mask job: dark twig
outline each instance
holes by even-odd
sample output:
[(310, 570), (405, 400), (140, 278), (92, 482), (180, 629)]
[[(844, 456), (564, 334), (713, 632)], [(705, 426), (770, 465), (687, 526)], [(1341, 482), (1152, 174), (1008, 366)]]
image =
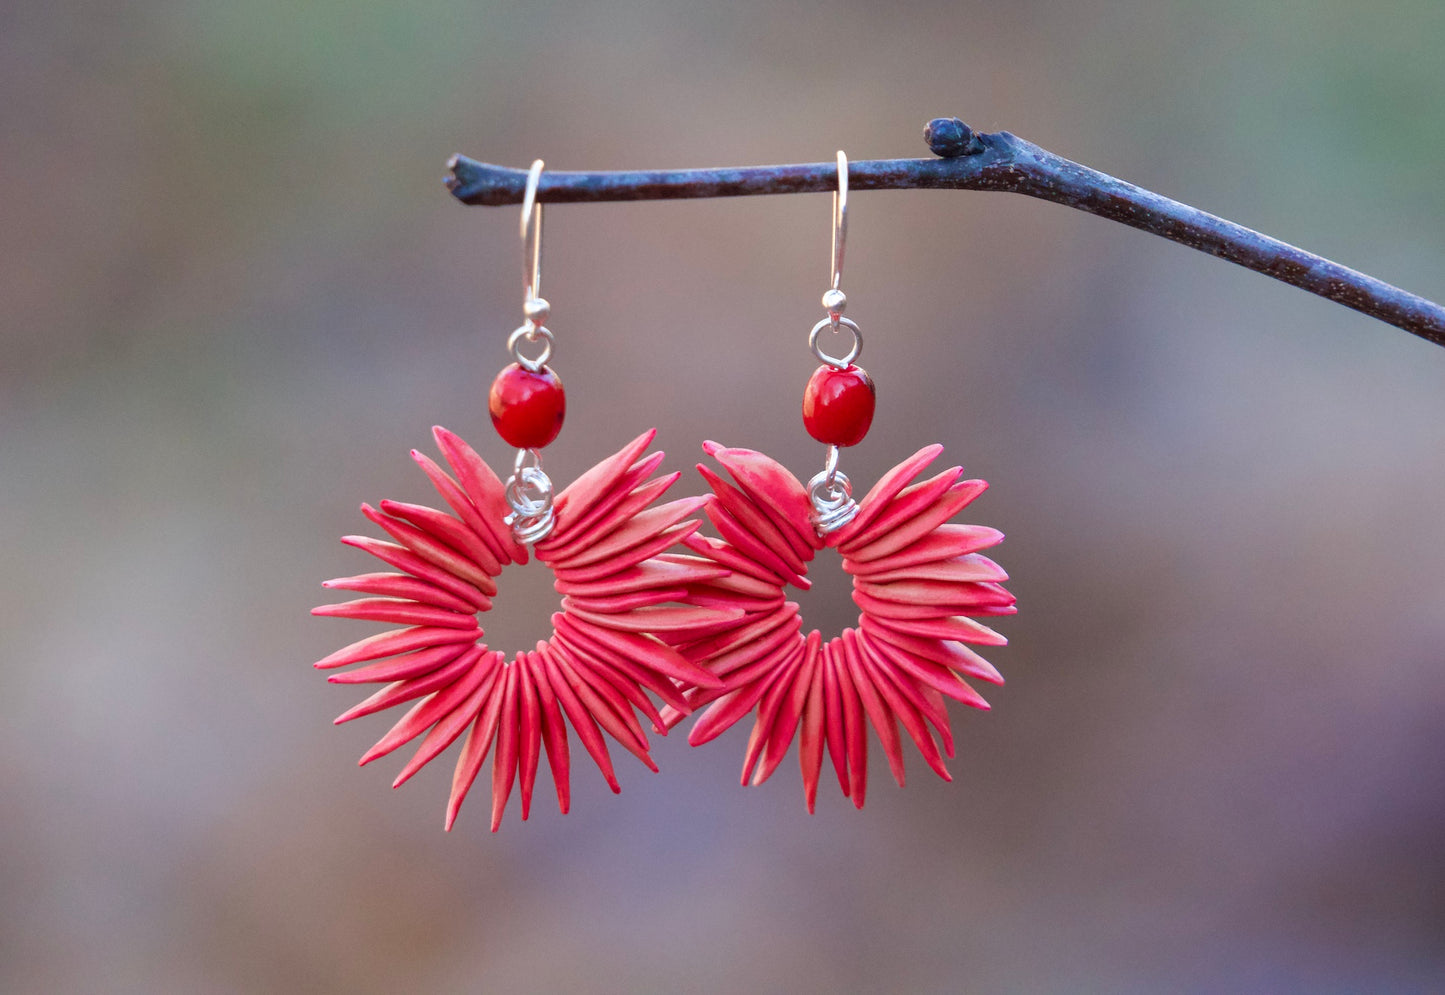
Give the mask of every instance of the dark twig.
[[(1015, 192), (1058, 203), (1129, 225), (1219, 257), (1385, 321), (1439, 345), (1445, 345), (1445, 308), (1350, 268), (1058, 156), (1006, 132), (977, 134), (955, 118), (931, 121), (924, 135), (939, 158), (853, 161), (849, 164), (850, 190), (933, 188)], [(761, 167), (629, 172), (543, 172), (538, 189), (538, 201), (549, 203), (697, 198), (830, 191), (836, 184), (836, 166), (832, 162)], [(452, 158), (447, 186), (461, 202), (473, 205), (520, 204), (527, 172), (481, 163), (460, 155)]]

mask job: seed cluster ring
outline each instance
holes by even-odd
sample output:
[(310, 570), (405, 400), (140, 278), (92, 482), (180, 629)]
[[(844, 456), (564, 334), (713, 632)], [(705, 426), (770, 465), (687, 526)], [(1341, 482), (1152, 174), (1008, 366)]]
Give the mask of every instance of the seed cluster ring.
[(341, 541), (379, 557), (396, 571), (339, 578), (322, 586), (365, 593), (362, 599), (316, 608), (312, 614), (399, 624), (404, 626), (361, 639), (316, 662), (322, 670), (362, 665), (330, 676), (331, 683), (385, 685), (335, 721), (345, 722), (409, 702), (417, 702), (360, 760), (365, 765), (420, 737), (424, 738), (394, 783), (403, 783), (465, 733), (446, 812), (448, 830), (493, 745), (492, 830), (498, 829), (514, 781), (520, 781), (522, 818), (526, 820), (544, 744), (562, 813), (570, 808), (568, 722), (614, 792), (619, 790), (602, 730), (656, 771), (637, 711), (663, 736), (668, 728), (648, 691), (674, 711), (690, 711), (683, 689), (720, 688), (722, 683), (668, 645), (707, 637), (741, 617), (742, 609), (718, 609), (679, 603), (689, 585), (722, 579), (725, 568), (668, 551), (694, 534), (706, 495), (649, 507), (679, 478), (677, 473), (653, 479), (664, 454), (643, 455), (656, 434), (650, 430), (579, 477), (554, 499), (555, 528), (533, 547), (538, 561), (552, 569), (561, 601), (549, 638), (510, 658), (486, 645), (478, 617), (490, 610), (504, 566), (528, 561), (528, 550), (504, 523), (509, 509), (503, 483), (466, 441), (438, 426), (434, 436), (452, 473), (416, 450), (412, 454), (453, 513), (390, 500), (361, 511), (396, 541), (349, 535)]
[[(690, 707), (709, 706), (692, 727), (688, 741), (695, 746), (711, 740), (750, 713), (757, 712), (741, 771), (743, 784), (763, 782), (774, 772), (797, 734), (806, 804), (813, 811), (825, 746), (833, 762), (842, 792), (862, 808), (867, 786), (867, 725), (874, 727), (898, 784), (905, 782), (899, 723), (935, 772), (949, 781), (942, 755), (954, 755), (945, 696), (983, 710), (989, 705), (962, 677), (1002, 684), (1000, 674), (968, 645), (1005, 645), (1005, 638), (975, 619), (1015, 613), (1015, 599), (1002, 585), (1006, 572), (981, 552), (1004, 539), (996, 528), (946, 523), (987, 488), (985, 481), (964, 479), (958, 466), (918, 483), (913, 481), (942, 451), (942, 446), (928, 446), (887, 473), (862, 500), (852, 522), (824, 536), (812, 525), (809, 491), (785, 468), (762, 453), (707, 443), (703, 448), (732, 476), (733, 484), (704, 464), (698, 467), (714, 493), (704, 511), (720, 537), (691, 534), (683, 542), (700, 560), (730, 569), (730, 576), (690, 584), (686, 600), (694, 605), (741, 611), (741, 616), (709, 636), (673, 642), (687, 659), (725, 681), (724, 688), (698, 688), (685, 694)], [(786, 587), (808, 588), (807, 566), (818, 550), (837, 548), (845, 571), (853, 576), (853, 598), (860, 610), (858, 625), (825, 642), (817, 629), (805, 634), (798, 604), (786, 600)], [(682, 720), (681, 709), (663, 713), (669, 723)]]

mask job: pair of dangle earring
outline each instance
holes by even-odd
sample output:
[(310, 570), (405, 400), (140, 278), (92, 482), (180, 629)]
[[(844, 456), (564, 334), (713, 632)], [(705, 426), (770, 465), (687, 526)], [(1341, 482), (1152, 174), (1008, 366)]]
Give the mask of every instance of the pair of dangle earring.
[[(840, 449), (862, 441), (873, 419), (874, 385), (854, 363), (863, 341), (840, 286), (847, 225), (847, 164), (841, 151), (833, 210), (832, 280), (808, 343), (822, 362), (805, 389), (803, 412), (807, 432), (829, 447), (824, 468), (806, 486), (761, 452), (703, 445), (736, 483), (699, 464), (712, 493), (652, 506), (680, 475), (654, 476), (664, 454), (644, 455), (656, 432), (649, 430), (555, 496), (539, 452), (559, 434), (565, 412), (565, 391), (548, 363), (554, 347), (549, 305), (540, 295), (542, 206), (534, 201), (543, 163), (533, 162), (523, 200), (524, 322), (507, 340), (514, 361), (493, 382), (488, 405), (499, 436), (518, 451), (505, 484), (463, 439), (437, 426), (433, 434), (451, 472), (418, 451), (412, 454), (452, 512), (387, 500), (361, 511), (395, 541), (351, 535), (342, 539), (395, 569), (324, 582), (368, 597), (315, 609), (313, 614), (403, 625), (353, 643), (316, 663), (322, 670), (361, 665), (331, 675), (332, 683), (385, 685), (335, 721), (344, 722), (409, 702), (416, 702), (360, 760), (364, 765), (422, 736), (421, 744), (394, 782), (397, 787), (464, 734), (445, 817), (448, 830), (488, 754), (492, 751), (492, 829), (496, 831), (515, 782), (526, 820), (544, 746), (562, 813), (570, 808), (568, 723), (615, 792), (619, 789), (602, 731), (656, 770), (639, 714), (661, 735), (696, 709), (707, 706), (688, 738), (699, 746), (755, 711), (742, 782), (760, 783), (774, 772), (797, 735), (807, 806), (812, 812), (825, 747), (845, 793), (861, 809), (867, 785), (867, 725), (873, 726), (900, 786), (904, 780), (899, 723), (942, 778), (953, 746), (944, 697), (988, 707), (960, 675), (1001, 683), (998, 673), (967, 644), (1003, 645), (1004, 639), (975, 619), (1015, 611), (1001, 568), (979, 552), (1003, 539), (987, 527), (945, 523), (987, 487), (956, 467), (922, 482), (914, 481), (943, 448), (928, 446), (886, 474), (860, 502), (838, 466)], [(552, 570), (561, 601), (550, 638), (512, 657), (487, 647), (479, 620), (491, 607), (504, 566), (528, 561), (528, 548)], [(807, 562), (830, 546), (839, 550), (861, 613), (858, 626), (825, 643), (817, 629), (803, 636), (799, 606), (785, 599), (788, 585), (807, 588)], [(852, 336), (852, 347), (840, 358), (823, 353), (817, 339), (829, 329)], [(719, 535), (700, 534), (701, 510)]]

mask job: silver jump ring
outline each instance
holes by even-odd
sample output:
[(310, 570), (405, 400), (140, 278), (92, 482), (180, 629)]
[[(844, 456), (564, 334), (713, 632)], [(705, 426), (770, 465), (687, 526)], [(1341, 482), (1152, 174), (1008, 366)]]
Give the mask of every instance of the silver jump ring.
[(812, 518), (815, 529), (819, 535), (825, 535), (842, 528), (855, 517), (859, 509), (852, 497), (851, 483), (846, 475), (834, 467), (831, 476), (828, 470), (821, 471), (809, 481), (808, 491), (813, 510)]
[[(809, 336), (809, 348), (820, 361), (838, 369), (845, 369), (853, 363), (861, 353), (863, 342), (860, 328), (853, 320), (840, 316), (835, 319), (831, 316), (818, 322), (812, 329)], [(840, 330), (845, 327), (852, 335), (852, 346), (843, 357), (833, 357), (823, 351), (818, 342), (819, 335), (825, 329)]]
[(851, 499), (851, 483), (847, 475), (835, 468), (830, 482), (828, 471), (821, 471), (809, 481), (809, 494), (815, 506), (821, 510), (839, 507)]
[(511, 528), (514, 538), (521, 544), (534, 544), (542, 541), (550, 534), (555, 524), (555, 515), (549, 507), (543, 514), (533, 517), (520, 516), (516, 514), (507, 516), (505, 523)]
[(510, 478), (506, 488), (506, 498), (508, 503), (519, 516), (526, 518), (541, 516), (552, 508), (554, 499), (550, 480), (543, 471), (533, 466), (524, 469), (520, 475)]
[(519, 449), (514, 462), (514, 473), (505, 484), (505, 497), (513, 512), (503, 520), (511, 529), (516, 540), (522, 544), (539, 542), (550, 534), (555, 522), (553, 484), (541, 467), (541, 455), (536, 449)]
[[(507, 347), (514, 361), (530, 372), (536, 373), (542, 370), (552, 354), (554, 339), (554, 335), (548, 328), (535, 326), (529, 322), (515, 329), (508, 338)], [(535, 357), (526, 357), (521, 350), (521, 344), (524, 340), (530, 342), (543, 341), (542, 353)]]

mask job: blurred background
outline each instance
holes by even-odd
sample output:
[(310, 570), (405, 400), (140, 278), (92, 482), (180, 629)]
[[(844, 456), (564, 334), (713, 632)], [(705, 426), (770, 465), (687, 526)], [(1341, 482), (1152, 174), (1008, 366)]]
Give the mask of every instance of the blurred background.
[[(0, 989), (6, 992), (485, 991), (1440, 991), (1445, 970), (1445, 350), (1301, 292), (1131, 229), (1017, 196), (937, 191), (867, 192), (854, 197), (845, 284), (881, 397), (875, 429), (844, 466), (863, 485), (931, 441), (993, 486), (967, 516), (1009, 533), (998, 554), (1020, 599), (989, 715), (954, 708), (959, 754), (945, 785), (910, 752), (908, 789), (893, 787), (876, 748), (868, 808), (857, 813), (825, 775), (816, 816), (805, 814), (795, 762), (758, 789), (737, 786), (745, 729), (695, 751), (678, 734), (657, 743), (658, 776), (618, 753), (620, 797), (578, 756), (572, 815), (560, 817), (542, 784), (532, 819), (487, 832), (486, 799), (474, 798), (451, 835), (441, 831), (452, 753), (395, 793), (400, 756), (357, 770), (385, 719), (331, 725), (361, 694), (327, 684), (310, 662), (364, 633), (361, 624), (309, 618), (323, 579), (373, 568), (337, 537), (370, 530), (358, 502), (433, 497), (406, 453), (442, 422), (503, 463), (484, 399), (521, 309), (516, 208), (461, 208), (440, 185), (452, 152), (515, 167), (661, 168), (923, 155), (926, 120), (955, 114), (980, 130), (1006, 129), (1072, 158), (1311, 249), (1437, 300), (1445, 297), (1445, 71), (1440, 3), (932, 3), (565, 3), (153, 0), (129, 4), (12, 0), (0, 8), (0, 676)], [(706, 437), (768, 451), (806, 478), (821, 458), (797, 416), (828, 259), (828, 195), (559, 207), (549, 212), (545, 280), (572, 417), (547, 462), (563, 482), (652, 424), (673, 468), (688, 468)], [(554, 603), (545, 572), (512, 568), (494, 614), (503, 649), (540, 638)], [(828, 636), (852, 621), (845, 582), (824, 568), (804, 608)]]

